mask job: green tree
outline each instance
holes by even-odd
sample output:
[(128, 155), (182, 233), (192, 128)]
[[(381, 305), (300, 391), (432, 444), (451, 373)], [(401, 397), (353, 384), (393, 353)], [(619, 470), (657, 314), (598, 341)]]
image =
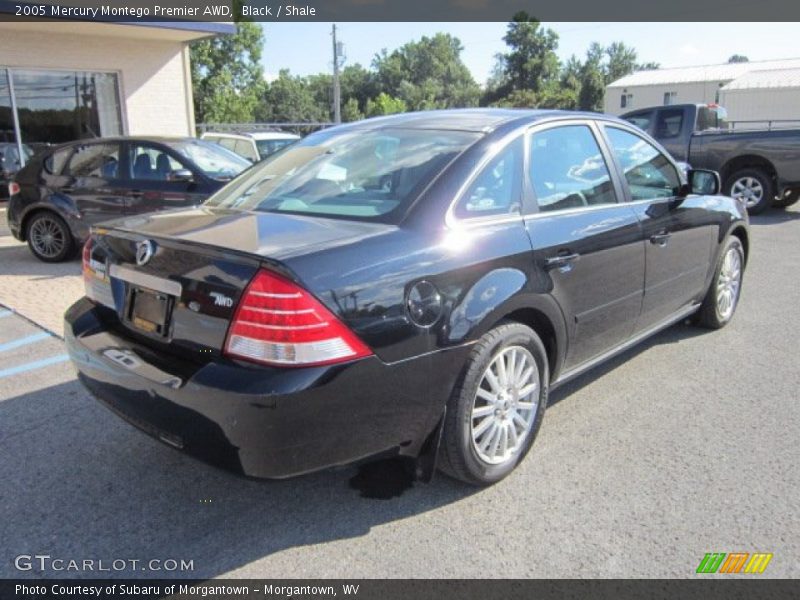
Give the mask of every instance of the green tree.
[(511, 50), (503, 55), (506, 84), (511, 88), (507, 91), (524, 90), (541, 91), (558, 77), (559, 69), (559, 62), (556, 52), (558, 45), (558, 35), (552, 30), (541, 27), (538, 21), (530, 17), (524, 11), (515, 15), (513, 20), (508, 26), (507, 32), (503, 39)]
[(343, 122), (351, 122), (360, 120), (364, 118), (364, 114), (360, 109), (357, 98), (353, 96), (347, 99), (347, 101), (342, 105), (341, 114)]
[(635, 50), (627, 46), (621, 42), (616, 42), (608, 46), (605, 50), (607, 61), (604, 74), (606, 83), (610, 83), (632, 73), (637, 70), (637, 54)]
[(660, 63), (650, 61), (652, 62), (637, 64), (636, 71), (656, 70), (660, 68)]
[(307, 80), (301, 77), (291, 75), (288, 69), (284, 69), (279, 72), (279, 76), (269, 85), (263, 102), (260, 106), (257, 116), (260, 121), (275, 122), (312, 122), (327, 121), (329, 113), (321, 109)]
[(369, 99), (366, 104), (366, 108), (365, 112), (367, 117), (371, 117), (406, 112), (408, 109), (404, 100), (391, 96), (383, 91), (374, 99)]
[(473, 106), (478, 102), (480, 90), (460, 56), (463, 49), (460, 40), (448, 34), (438, 33), (431, 37), (424, 36), (418, 41), (412, 41), (390, 53), (384, 50), (376, 56), (373, 62), (375, 89), (401, 100), (412, 110)]
[(315, 75), (311, 75), (305, 78), (305, 84), (309, 92), (313, 98), (318, 111), (324, 121), (332, 120), (333, 114), (333, 78), (331, 74), (325, 73), (320, 73)]
[(602, 106), (605, 91), (606, 79), (606, 72), (603, 60), (607, 51), (594, 41), (587, 51), (585, 60), (579, 69), (580, 77), (580, 89), (578, 95), (578, 109), (592, 111), (599, 110)]
[(235, 33), (193, 43), (190, 50), (195, 116), (196, 122), (248, 122), (253, 120), (256, 109), (265, 87), (260, 61), (264, 42), (262, 29), (257, 23), (239, 22)]
[(735, 63), (745, 63), (749, 62), (749, 60), (747, 56), (742, 55), (738, 54), (735, 54), (730, 57), (729, 58), (727, 62), (730, 64)]
[(355, 64), (344, 67), (340, 74), (340, 83), (343, 111), (345, 106), (350, 99), (354, 99), (358, 105), (359, 111), (363, 112), (366, 106), (367, 100), (376, 96), (379, 92), (375, 85), (374, 74), (356, 62)]

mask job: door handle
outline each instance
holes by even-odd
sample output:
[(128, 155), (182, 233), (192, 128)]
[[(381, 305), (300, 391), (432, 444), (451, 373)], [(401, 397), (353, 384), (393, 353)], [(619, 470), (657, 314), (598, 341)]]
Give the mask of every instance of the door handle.
[(577, 261), (581, 256), (575, 252), (570, 254), (560, 254), (556, 256), (545, 259), (545, 270), (551, 270), (557, 268), (562, 272), (568, 272), (572, 267), (573, 263)]
[(670, 232), (664, 231), (655, 234), (650, 237), (650, 243), (662, 247), (666, 246), (671, 236)]

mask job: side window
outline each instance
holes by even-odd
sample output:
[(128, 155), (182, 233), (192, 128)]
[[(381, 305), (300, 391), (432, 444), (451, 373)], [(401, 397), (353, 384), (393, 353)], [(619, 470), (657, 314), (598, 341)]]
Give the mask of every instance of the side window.
[(236, 142), (234, 152), (252, 161), (257, 160), (255, 153), (254, 145), (251, 141), (241, 140)]
[(171, 172), (177, 170), (187, 168), (183, 164), (161, 149), (153, 146), (143, 144), (137, 145), (131, 144), (129, 148), (129, 178), (136, 180), (146, 180), (167, 181)]
[(659, 110), (656, 123), (655, 136), (658, 140), (679, 137), (682, 129), (684, 111), (680, 109)]
[(639, 113), (625, 117), (624, 117), (627, 121), (643, 130), (644, 131), (648, 131), (651, 125), (652, 120), (653, 116), (653, 112), (649, 111), (651, 112)]
[(517, 213), (521, 212), (521, 168), (523, 147), (522, 137), (509, 144), (502, 150), (484, 167), (459, 201), (455, 208), (455, 215), (461, 219), (495, 215)]
[(59, 175), (63, 169), (72, 152), (72, 147), (61, 149), (53, 153), (45, 159), (44, 164), (45, 167), (48, 172), (54, 175)]
[(236, 139), (232, 138), (228, 138), (222, 137), (217, 140), (217, 143), (223, 147), (229, 150), (234, 151), (236, 143)]
[(108, 179), (115, 179), (119, 177), (119, 144), (88, 144), (77, 147), (71, 157), (66, 172), (73, 177), (92, 177)]
[(534, 133), (531, 137), (529, 175), (540, 211), (549, 211), (606, 204), (615, 204), (617, 199), (610, 177), (610, 173), (597, 142), (589, 127), (585, 125), (571, 125), (552, 128)]
[(614, 127), (606, 127), (606, 131), (613, 150), (623, 170), (633, 200), (642, 200), (676, 196), (680, 186), (680, 178), (677, 171), (668, 158), (651, 144), (637, 135)]

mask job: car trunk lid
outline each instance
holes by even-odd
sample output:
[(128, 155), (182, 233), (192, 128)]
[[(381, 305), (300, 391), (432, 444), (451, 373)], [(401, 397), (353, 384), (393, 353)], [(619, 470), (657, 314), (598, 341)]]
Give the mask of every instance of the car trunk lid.
[(206, 362), (222, 353), (228, 329), (245, 289), (260, 268), (265, 267), (303, 285), (287, 264), (292, 257), (312, 253), (378, 233), (389, 226), (308, 217), (200, 208), (165, 212), (118, 220), (96, 228), (84, 257), (84, 274), (88, 296), (107, 308), (107, 316), (114, 326), (154, 347)]

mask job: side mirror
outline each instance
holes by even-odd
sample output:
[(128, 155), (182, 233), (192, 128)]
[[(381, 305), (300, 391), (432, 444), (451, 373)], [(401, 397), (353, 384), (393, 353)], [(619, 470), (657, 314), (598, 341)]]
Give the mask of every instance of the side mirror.
[(167, 177), (168, 181), (175, 182), (190, 182), (194, 181), (194, 177), (192, 172), (188, 169), (178, 169), (170, 172)]
[(703, 169), (692, 169), (688, 171), (687, 176), (691, 193), (702, 195), (716, 195), (720, 193), (721, 187), (721, 182), (719, 174), (715, 171)]

